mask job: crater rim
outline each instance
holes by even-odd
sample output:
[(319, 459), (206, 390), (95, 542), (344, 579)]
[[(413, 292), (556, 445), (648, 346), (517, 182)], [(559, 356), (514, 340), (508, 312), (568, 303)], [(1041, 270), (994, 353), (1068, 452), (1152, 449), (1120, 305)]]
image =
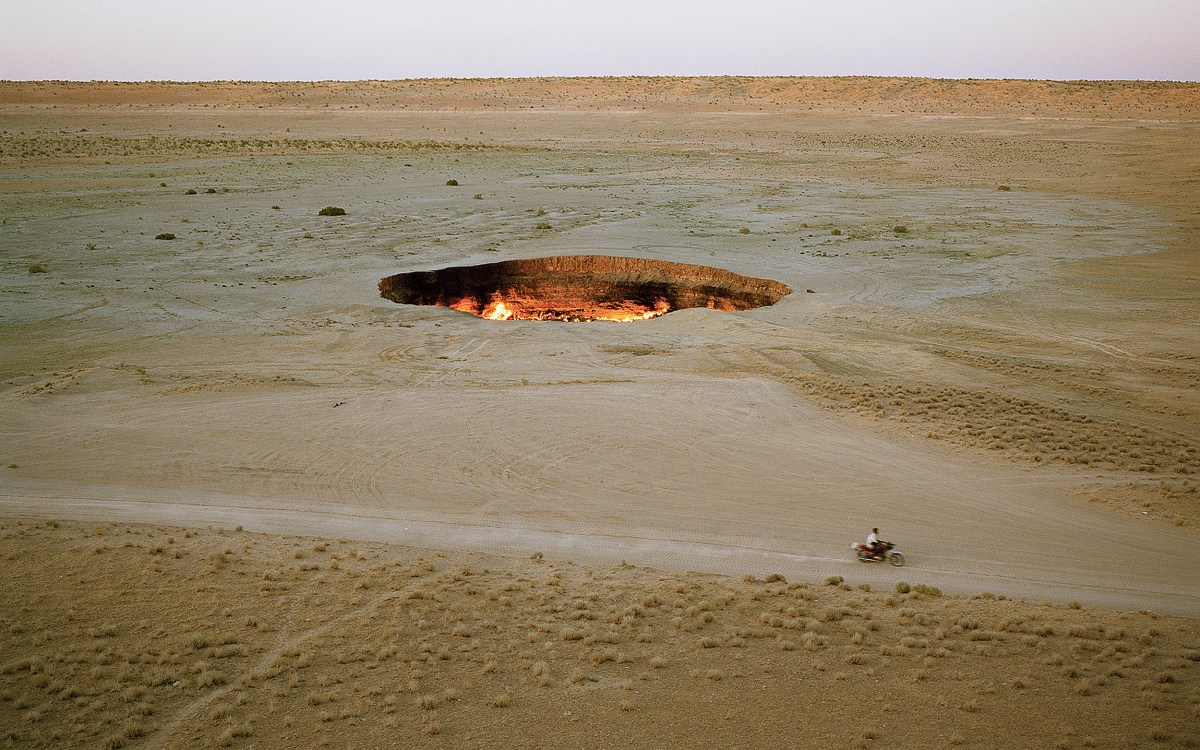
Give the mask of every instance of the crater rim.
[(780, 281), (742, 275), (719, 267), (639, 257), (581, 254), (514, 259), (399, 273), (384, 277), (378, 283), (381, 297), (400, 304), (445, 307), (491, 320), (530, 320), (576, 322), (628, 322), (653, 319), (681, 309), (703, 308), (734, 312), (773, 305), (794, 291)]

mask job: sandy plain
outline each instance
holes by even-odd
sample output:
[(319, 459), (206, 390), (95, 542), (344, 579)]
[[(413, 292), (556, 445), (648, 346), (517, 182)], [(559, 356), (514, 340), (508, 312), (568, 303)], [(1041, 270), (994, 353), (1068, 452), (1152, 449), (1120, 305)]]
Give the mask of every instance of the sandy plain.
[[(1199, 466), (1200, 86), (1185, 84), (912, 81), (891, 79), (585, 79), (294, 84), (0, 84), (0, 400), (0, 514), (7, 519), (1, 719), (10, 746), (105, 745), (686, 746), (717, 736), (728, 746), (1188, 746), (1198, 707), (1193, 665), (1200, 638)], [(797, 292), (773, 306), (741, 313), (687, 310), (635, 324), (496, 323), (446, 309), (398, 306), (377, 297), (381, 276), (443, 266), (581, 252), (708, 264), (786, 283)], [(847, 548), (873, 524), (902, 545), (910, 564), (899, 571), (854, 563)], [(308, 633), (313, 671), (277, 664)], [(318, 639), (335, 634), (373, 648), (370, 660)], [(331, 624), (319, 631), (280, 620), (284, 613)], [(895, 593), (898, 579), (946, 592)], [(345, 217), (316, 216), (328, 204), (347, 208)]]

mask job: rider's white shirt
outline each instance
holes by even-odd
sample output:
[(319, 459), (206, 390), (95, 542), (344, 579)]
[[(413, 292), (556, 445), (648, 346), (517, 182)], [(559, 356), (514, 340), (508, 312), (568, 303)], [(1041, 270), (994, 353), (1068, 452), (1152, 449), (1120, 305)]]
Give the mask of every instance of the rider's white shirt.
[(874, 545), (878, 543), (878, 537), (874, 532), (870, 532), (867, 537), (867, 544)]

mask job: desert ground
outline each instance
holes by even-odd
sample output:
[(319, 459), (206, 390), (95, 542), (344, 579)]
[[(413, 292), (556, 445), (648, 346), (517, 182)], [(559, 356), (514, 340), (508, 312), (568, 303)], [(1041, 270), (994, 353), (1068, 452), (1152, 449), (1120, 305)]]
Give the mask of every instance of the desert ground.
[[(910, 79), (630, 78), (207, 84), (0, 82), (0, 481), (0, 728), (6, 747), (940, 747), (1192, 747), (1200, 703), (1200, 177), (1200, 84), (1125, 82), (943, 81)], [(401, 305), (379, 297), (380, 278), (411, 271), (578, 253), (709, 265), (794, 289), (774, 305), (736, 313), (693, 308), (634, 323), (488, 320), (444, 307)], [(857, 563), (848, 548), (874, 525), (906, 553), (904, 568)]]

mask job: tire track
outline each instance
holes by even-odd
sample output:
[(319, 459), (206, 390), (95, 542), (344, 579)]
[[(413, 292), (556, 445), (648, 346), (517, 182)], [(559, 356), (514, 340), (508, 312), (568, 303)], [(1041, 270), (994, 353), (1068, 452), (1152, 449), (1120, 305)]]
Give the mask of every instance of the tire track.
[[(294, 649), (306, 641), (320, 635), (337, 626), (369, 613), (384, 603), (405, 595), (417, 586), (420, 581), (412, 581), (406, 587), (379, 595), (370, 601), (341, 615), (288, 638), (285, 629), (273, 648), (264, 653), (254, 666), (244, 671), (240, 677), (231, 681), (226, 685), (203, 694), (176, 711), (173, 717), (158, 730), (149, 736), (143, 745), (148, 750), (158, 750), (166, 745), (185, 722), (206, 706), (240, 687), (246, 680), (263, 677), (273, 664), (284, 652)], [(311, 588), (311, 584), (294, 596), (295, 601), (289, 611), (288, 624), (292, 622), (301, 599)]]

